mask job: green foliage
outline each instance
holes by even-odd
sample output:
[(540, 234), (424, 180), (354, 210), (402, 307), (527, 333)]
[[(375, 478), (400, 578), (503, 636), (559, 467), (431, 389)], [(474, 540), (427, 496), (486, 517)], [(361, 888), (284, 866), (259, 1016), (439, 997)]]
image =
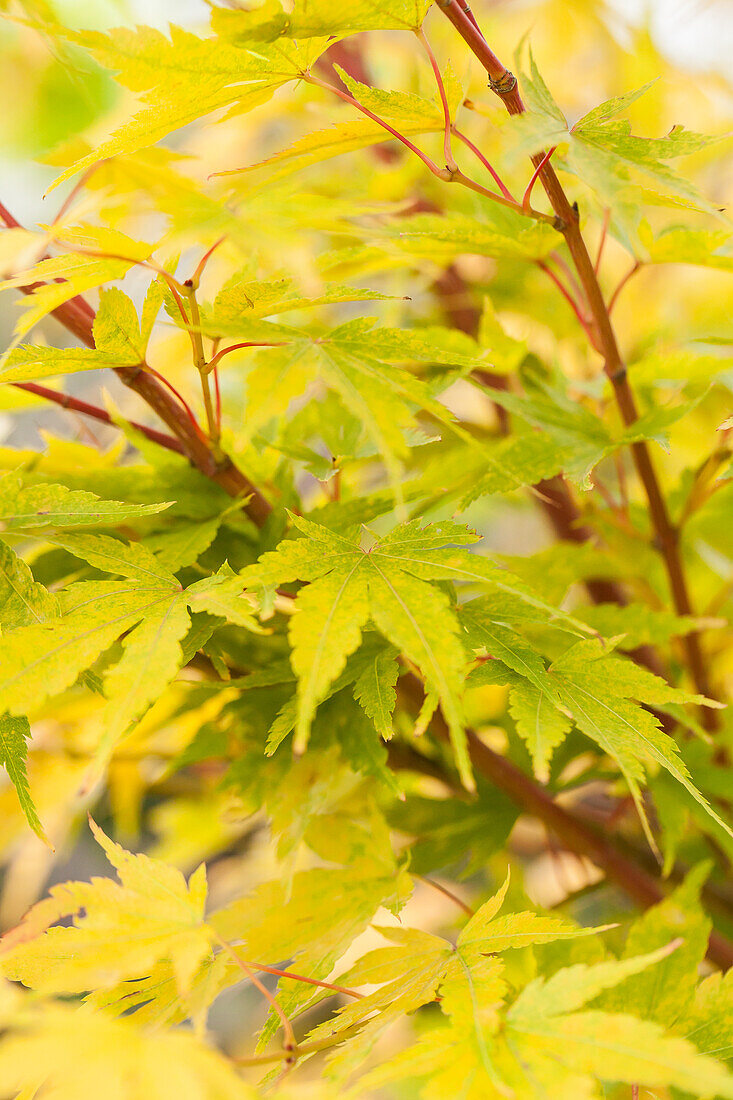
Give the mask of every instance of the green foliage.
[[(472, 33), (421, 0), (208, 5), (208, 25), (115, 27), (53, 0), (10, 3), (0, 45), (11, 83), (23, 73), (41, 111), (64, 73), (117, 107), (108, 119), (70, 94), (68, 112), (36, 141), (65, 140), (45, 158), (68, 197), (33, 230), (9, 222), (0, 239), (3, 302), (25, 290), (0, 362), (0, 420), (13, 426), (0, 452), (0, 816), (0, 1031), (0, 1094), (14, 1100), (242, 1100), (512, 1098), (732, 1097), (733, 992), (731, 904), (729, 646), (731, 532), (730, 311), (731, 253), (720, 84), (705, 73), (677, 74), (641, 30), (622, 49), (600, 2), (544, 0), (499, 13), (475, 12), (489, 41), (516, 42), (520, 100)], [(118, 878), (98, 874), (103, 853)]]

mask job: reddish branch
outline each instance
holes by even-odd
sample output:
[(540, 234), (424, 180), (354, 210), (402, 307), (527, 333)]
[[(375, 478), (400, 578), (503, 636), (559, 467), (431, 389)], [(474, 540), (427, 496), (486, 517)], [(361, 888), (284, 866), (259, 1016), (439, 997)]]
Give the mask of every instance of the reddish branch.
[[(115, 426), (110, 414), (97, 406), (63, 393), (32, 382), (16, 382), (11, 384), (15, 387), (57, 404), (65, 409), (79, 413), (104, 423)], [(180, 454), (184, 454), (182, 445), (178, 439), (135, 421), (129, 421), (130, 425), (136, 430), (152, 441), (165, 448)]]
[[(247, 497), (244, 508), (255, 522), (263, 524), (272, 509), (269, 502), (234, 465), (228, 457), (218, 461), (207, 436), (184, 408), (141, 363), (136, 366), (114, 368), (115, 373), (126, 386), (136, 392), (169, 428), (180, 445), (181, 451), (198, 470), (232, 495)], [(91, 349), (95, 347), (93, 331), (94, 311), (80, 295), (60, 304), (52, 313), (78, 339)], [(0, 217), (8, 228), (20, 228), (18, 221), (0, 203)], [(21, 288), (26, 295), (32, 293), (42, 283), (31, 283)]]
[[(586, 856), (618, 887), (640, 907), (647, 908), (662, 901), (666, 895), (659, 882), (618, 850), (604, 834), (559, 805), (545, 789), (531, 779), (512, 762), (489, 748), (474, 731), (468, 730), (468, 751), (474, 769), (506, 794), (519, 809), (542, 821), (557, 837), (570, 852)], [(709, 938), (708, 957), (724, 970), (733, 965), (733, 945), (714, 930)], [(424, 689), (418, 678), (410, 672), (401, 677), (398, 687), (400, 694), (413, 710), (418, 712), (424, 700)], [(437, 711), (431, 722), (431, 730), (438, 739), (450, 743), (449, 731), (441, 712)]]
[[(624, 423), (628, 428), (639, 418), (636, 405), (598, 278), (580, 229), (577, 205), (571, 204), (548, 158), (541, 151), (531, 158), (556, 217), (555, 226), (562, 233), (574, 264), (590, 310), (606, 374), (610, 381)], [(631, 445), (632, 456), (647, 497), (650, 515), (658, 546), (665, 563), (675, 609), (680, 616), (693, 614), (679, 547), (679, 532), (671, 522), (646, 442), (640, 441)], [(490, 88), (500, 97), (510, 115), (525, 113), (525, 109), (514, 77), (502, 64), (487, 44), (475, 21), (469, 18), (454, 0), (441, 0), (439, 6), (469, 46), (490, 77)], [(688, 666), (698, 691), (710, 696), (709, 681), (698, 634), (693, 632), (683, 638)], [(709, 723), (715, 712), (704, 710)]]

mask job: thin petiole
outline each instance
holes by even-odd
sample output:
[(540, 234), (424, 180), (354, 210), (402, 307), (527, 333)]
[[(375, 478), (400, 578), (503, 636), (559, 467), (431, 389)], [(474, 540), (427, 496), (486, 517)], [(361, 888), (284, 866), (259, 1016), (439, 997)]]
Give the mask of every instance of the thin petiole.
[(217, 457), (221, 457), (219, 449), (219, 428), (208, 378), (209, 368), (203, 346), (203, 338), (201, 330), (201, 319), (196, 294), (196, 289), (192, 280), (188, 280), (185, 285), (185, 289), (188, 300), (191, 323), (189, 334), (194, 354), (194, 363), (199, 373), (207, 420), (208, 434)]
[(204, 270), (208, 261), (214, 252), (226, 239), (223, 235), (208, 249), (199, 262), (195, 270), (191, 280), (195, 288), (197, 288)]
[(215, 354), (208, 363), (208, 369), (210, 370), (215, 368), (223, 357), (227, 354), (240, 349), (254, 347), (272, 347), (287, 346), (285, 342), (241, 342), (222, 349)]
[(620, 281), (613, 293), (609, 301), (607, 309), (609, 315), (610, 315), (616, 303), (621, 292), (627, 283), (641, 267), (641, 261), (636, 260), (631, 268)]
[(578, 320), (595, 350), (599, 350), (594, 334), (589, 321), (583, 314), (578, 304), (572, 295), (549, 265), (543, 261), (537, 261), (537, 265), (553, 282), (570, 305)]
[(217, 940), (220, 944), (231, 956), (239, 967), (262, 994), (279, 1017), (282, 1025), (285, 1039), (285, 1051), (291, 1053), (298, 1049), (291, 1021), (280, 1005), (278, 1001), (259, 980), (254, 972), (248, 964), (244, 962), (230, 944), (225, 940), (217, 936)]
[(303, 78), (305, 82), (315, 85), (336, 95), (344, 101), (348, 103), (383, 128), (404, 145), (418, 157), (434, 175), (443, 177), (441, 170), (433, 160), (424, 153), (405, 136), (395, 129), (382, 119), (360, 103), (348, 93), (315, 76), (311, 73), (307, 73)]
[(452, 126), (448, 101), (444, 84), (439, 66), (422, 27), (414, 32), (425, 50), (431, 65), (440, 97), (444, 116), (444, 153), (446, 168), (451, 172), (457, 170), (457, 165), (453, 156), (451, 144), (451, 130)]
[(594, 271), (597, 276), (598, 274), (607, 237), (611, 214), (610, 208), (604, 209), (604, 215), (596, 260), (594, 266)]
[(142, 368), (147, 374), (150, 374), (163, 384), (178, 400), (186, 412), (190, 420), (199, 432), (200, 427), (196, 418), (190, 407), (182, 395), (170, 381), (163, 375), (146, 363)]
[(455, 137), (470, 149), (490, 174), (500, 189), (505, 198), (515, 205), (518, 205), (514, 197), (493, 167), (477, 146), (464, 134), (453, 125), (452, 132)]
[(522, 202), (522, 208), (525, 213), (529, 213), (530, 209), (530, 201), (533, 188), (540, 174), (544, 168), (549, 162), (557, 147), (552, 146), (543, 157), (535, 169), (525, 191)]

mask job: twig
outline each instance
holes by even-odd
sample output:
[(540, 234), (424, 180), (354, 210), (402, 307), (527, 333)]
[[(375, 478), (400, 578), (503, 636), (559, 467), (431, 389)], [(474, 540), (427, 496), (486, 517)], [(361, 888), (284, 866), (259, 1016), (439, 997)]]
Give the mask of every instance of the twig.
[(640, 268), (642, 266), (640, 261), (636, 260), (630, 270), (622, 278), (612, 294), (608, 304), (608, 313), (610, 315), (621, 292), (627, 283)]
[(525, 212), (529, 211), (530, 207), (530, 201), (533, 188), (543, 168), (549, 163), (550, 159), (556, 150), (557, 146), (551, 146), (535, 169), (524, 193), (522, 201), (522, 207)]
[[(665, 892), (659, 883), (636, 864), (621, 854), (606, 836), (555, 802), (549, 793), (526, 775), (511, 761), (489, 749), (473, 730), (467, 730), (469, 756), (474, 768), (509, 797), (521, 810), (541, 820), (572, 852), (586, 856), (631, 899), (645, 909), (665, 899)], [(708, 944), (708, 957), (724, 970), (733, 965), (733, 944), (713, 930)], [(425, 694), (423, 687), (416, 675), (409, 672), (398, 680), (398, 693), (418, 712)], [(432, 718), (431, 730), (442, 742), (450, 743), (449, 730), (439, 708)]]
[[(232, 496), (248, 498), (242, 506), (252, 520), (260, 525), (264, 524), (272, 509), (268, 501), (228, 458), (217, 459), (207, 438), (198, 426), (193, 424), (184, 409), (174, 400), (151, 374), (139, 366), (114, 368), (115, 373), (125, 385), (137, 393), (168, 427), (181, 444), (183, 453), (193, 466)], [(54, 309), (51, 313), (86, 346), (95, 348), (93, 331), (94, 311), (81, 296), (75, 296)], [(20, 227), (20, 223), (0, 203), (0, 217), (8, 227)], [(41, 283), (35, 282), (19, 288), (26, 294), (32, 293)]]
[(429, 60), (436, 82), (444, 115), (444, 154), (446, 167), (453, 172), (458, 167), (454, 159), (451, 146), (451, 119), (449, 106), (441, 72), (434, 54), (422, 27), (414, 32), (424, 48)]
[(595, 274), (598, 275), (600, 268), (601, 261), (606, 241), (610, 222), (611, 214), (610, 208), (605, 208), (598, 250), (594, 267)]
[[(10, 384), (15, 387), (50, 401), (64, 408), (90, 417), (101, 422), (117, 427), (111, 416), (106, 410), (66, 394), (32, 382), (14, 382)], [(184, 453), (181, 442), (175, 438), (138, 422), (130, 420), (129, 425), (150, 440), (167, 449), (180, 454)]]

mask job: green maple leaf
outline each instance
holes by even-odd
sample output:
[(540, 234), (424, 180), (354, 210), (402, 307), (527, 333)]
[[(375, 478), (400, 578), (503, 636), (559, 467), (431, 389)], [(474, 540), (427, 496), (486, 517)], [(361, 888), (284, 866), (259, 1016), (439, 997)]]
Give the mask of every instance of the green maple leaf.
[[(329, 1021), (312, 1032), (308, 1039), (343, 1033), (345, 1039), (356, 1024), (363, 1024), (356, 1043), (354, 1039), (336, 1057), (347, 1064), (356, 1057), (362, 1058), (379, 1033), (406, 1013), (433, 1001), (440, 992), (442, 1010), (459, 1014), (464, 1028), (480, 1046), (484, 1046), (481, 1017), (482, 1007), (487, 1001), (500, 1004), (507, 992), (503, 961), (497, 956), (504, 952), (533, 944), (548, 943), (596, 934), (604, 929), (580, 928), (564, 918), (527, 912), (497, 916), (505, 898), (509, 882), (508, 877), (499, 891), (479, 908), (459, 934), (454, 945), (443, 938), (408, 928), (380, 927), (379, 932), (394, 945), (368, 952), (337, 981), (352, 988), (366, 984), (380, 987), (339, 1010), (337, 1021)], [(467, 1013), (462, 1010), (465, 1001), (470, 1007)]]
[(380, 736), (386, 741), (392, 737), (392, 716), (396, 702), (395, 686), (399, 675), (399, 666), (396, 659), (399, 653), (392, 646), (378, 649), (354, 683), (354, 696)]
[[(208, 921), (222, 939), (235, 944), (242, 958), (256, 963), (292, 958), (298, 973), (325, 980), (337, 960), (369, 923), (380, 905), (397, 910), (410, 893), (410, 881), (406, 873), (374, 874), (374, 864), (356, 864), (345, 868), (319, 868), (297, 873), (289, 886), (281, 881), (265, 882), (251, 894), (212, 914)], [(288, 979), (282, 979), (279, 1000), (286, 1012), (304, 1007), (313, 998), (313, 988)], [(277, 1025), (276, 1018), (271, 1018), (261, 1041), (270, 1037)], [(231, 981), (239, 980), (242, 975), (231, 968)]]
[(423, 527), (417, 521), (403, 525), (365, 551), (355, 542), (301, 517), (292, 517), (293, 522), (308, 539), (285, 543), (240, 574), (244, 585), (278, 584), (300, 579), (312, 582), (298, 593), (290, 626), (293, 665), (298, 677), (298, 706), (295, 737), (296, 750), (304, 750), (315, 709), (343, 671), (348, 657), (360, 647), (363, 630), (370, 619), (390, 642), (420, 669), (429, 692), (439, 701), (450, 730), (458, 765), (464, 782), (471, 783), (460, 699), (467, 661), (459, 635), (459, 624), (444, 591), (428, 582), (445, 579), (489, 585), (508, 592), (551, 615), (556, 613), (520, 582), (491, 563), (458, 547), (446, 548), (447, 543), (475, 541), (475, 535), (459, 525), (444, 523)]
[[(638, 223), (638, 195), (656, 202), (680, 205), (715, 213), (716, 207), (705, 200), (694, 185), (668, 166), (668, 161), (700, 150), (716, 139), (687, 131), (677, 125), (663, 138), (642, 138), (632, 134), (630, 123), (616, 117), (650, 89), (653, 82), (633, 91), (608, 100), (586, 114), (571, 127), (543, 81), (530, 50), (530, 73), (523, 72), (521, 81), (531, 110), (512, 124), (516, 139), (515, 154), (535, 153), (549, 146), (559, 147), (556, 157), (567, 171), (572, 172), (610, 204), (615, 202), (614, 213), (620, 225), (631, 218)], [(516, 63), (523, 68), (519, 55)]]
[(28, 823), (38, 837), (50, 846), (30, 793), (26, 770), (26, 765), (30, 727), (26, 716), (0, 715), (0, 761), (15, 789), (21, 807)]
[(650, 759), (669, 772), (729, 835), (733, 833), (695, 786), (673, 740), (662, 731), (658, 719), (647, 710), (632, 703), (633, 699), (653, 705), (680, 702), (711, 703), (701, 697), (671, 687), (658, 677), (626, 660), (609, 656), (607, 647), (599, 640), (578, 643), (550, 667), (550, 673), (561, 703), (572, 715), (578, 727), (618, 761), (645, 823), (645, 817), (640, 798), (639, 783), (643, 776), (643, 761)]
[(0, 540), (0, 624), (5, 632), (14, 628), (32, 623), (52, 620), (58, 616), (58, 600), (44, 586), (35, 580), (30, 568), (24, 560), (16, 555), (9, 545)]
[(154, 514), (171, 506), (167, 503), (157, 504), (129, 504), (114, 500), (102, 500), (93, 493), (82, 490), (71, 490), (62, 485), (42, 484), (23, 486), (20, 478), (15, 473), (9, 473), (0, 478), (0, 522), (6, 531), (23, 530), (42, 527), (64, 527), (108, 525), (132, 518)]
[[(23, 270), (0, 284), (0, 289), (39, 284), (27, 297), (25, 308), (15, 327), (16, 335), (22, 336), (44, 317), (66, 301), (86, 291), (123, 277), (135, 263), (148, 259), (154, 247), (148, 243), (134, 240), (122, 232), (101, 227), (83, 225), (58, 229), (50, 234), (53, 240), (62, 244), (67, 250), (63, 255), (42, 259), (31, 268)], [(20, 349), (15, 369), (20, 372), (26, 359), (35, 357), (39, 364), (38, 370), (44, 369), (43, 349)], [(79, 364), (91, 361), (89, 356), (83, 356), (80, 349), (69, 349)], [(117, 361), (113, 364), (103, 358), (97, 365), (119, 365), (119, 352), (111, 357)], [(62, 372), (46, 369), (46, 374)], [(59, 364), (63, 363), (65, 357), (59, 356)], [(59, 349), (48, 349), (58, 355)], [(88, 366), (72, 369), (93, 369)]]

